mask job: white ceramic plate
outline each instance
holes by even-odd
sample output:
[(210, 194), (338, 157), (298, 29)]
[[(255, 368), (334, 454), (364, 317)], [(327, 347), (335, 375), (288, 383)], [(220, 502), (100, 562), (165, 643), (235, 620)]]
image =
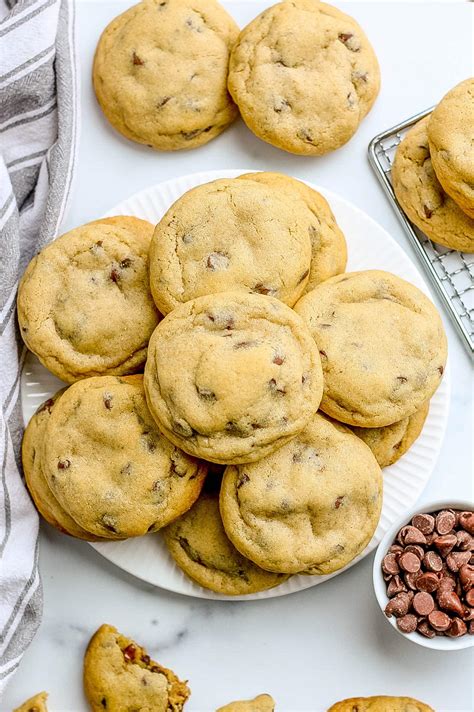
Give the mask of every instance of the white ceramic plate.
[[(432, 474), (443, 441), (449, 406), (449, 369), (446, 369), (441, 385), (432, 399), (429, 413), (422, 434), (407, 454), (384, 472), (384, 497), (382, 514), (376, 533), (367, 547), (349, 566), (353, 565), (376, 547), (389, 528), (414, 506)], [(167, 553), (159, 534), (118, 542), (91, 544), (94, 548), (110, 561), (140, 579), (174, 592), (202, 598), (232, 600), (269, 598), (289, 594), (321, 583), (345, 569), (328, 576), (294, 576), (276, 588), (255, 594), (237, 597), (219, 595), (200, 587), (183, 574)], [(359, 209), (334, 193), (312, 185), (328, 199), (339, 225), (347, 238), (349, 257), (347, 271), (375, 268), (390, 271), (415, 284), (429, 296), (429, 292), (422, 276), (410, 259), (385, 230)], [(134, 195), (108, 211), (107, 216), (126, 214), (136, 216), (156, 223), (175, 200), (192, 187), (218, 178), (233, 177), (251, 171), (242, 169), (195, 173), (153, 186)], [(27, 423), (37, 407), (63, 384), (43, 368), (36, 358), (29, 354), (22, 375), (21, 388), (24, 419)]]

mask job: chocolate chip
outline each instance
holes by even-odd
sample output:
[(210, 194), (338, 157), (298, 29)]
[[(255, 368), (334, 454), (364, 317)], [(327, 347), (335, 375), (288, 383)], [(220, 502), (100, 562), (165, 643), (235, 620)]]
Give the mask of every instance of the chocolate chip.
[(216, 402), (217, 399), (215, 394), (212, 390), (205, 388), (201, 388), (197, 386), (196, 385), (196, 389), (199, 396), (202, 400), (209, 402)]
[(273, 109), (276, 113), (280, 113), (290, 111), (292, 107), (290, 103), (285, 99), (281, 98), (277, 98), (276, 100), (275, 98)]
[(272, 362), (277, 365), (282, 365), (285, 359), (282, 357), (278, 355), (277, 355), (273, 358)]
[(399, 566), (405, 571), (409, 573), (417, 573), (420, 569), (420, 559), (415, 554), (408, 552), (401, 554), (399, 561)]
[(326, 360), (328, 359), (326, 351), (322, 350), (319, 350), (319, 352), (320, 356), (324, 358)]
[(250, 480), (249, 476), (245, 473), (240, 473), (237, 480), (236, 488), (239, 489), (246, 483), (250, 481)]
[(258, 284), (254, 286), (252, 291), (263, 295), (275, 296), (278, 292), (278, 289), (272, 287), (266, 286), (262, 283), (258, 283)]
[(435, 519), (432, 515), (428, 514), (420, 514), (414, 516), (412, 520), (412, 524), (424, 534), (425, 536), (432, 533), (434, 529), (435, 523)]
[(311, 133), (308, 129), (304, 128), (301, 129), (297, 131), (297, 138), (305, 142), (312, 143), (313, 141), (313, 137)]
[(399, 593), (406, 591), (406, 587), (400, 576), (394, 575), (390, 580), (387, 587), (387, 595), (390, 599)]
[(70, 460), (66, 459), (64, 460), (59, 460), (58, 463), (57, 468), (60, 470), (68, 469), (69, 468), (71, 464)]
[(120, 278), (120, 274), (118, 270), (116, 268), (112, 268), (112, 269), (109, 276), (111, 280), (115, 283), (117, 283), (118, 282)]
[(344, 497), (344, 496), (338, 496), (335, 501), (335, 505), (334, 505), (337, 510), (341, 505), (343, 503)]
[(440, 375), (443, 375), (444, 371), (444, 367), (443, 366), (439, 366), (437, 370), (439, 371)]
[(397, 627), (403, 632), (408, 634), (413, 632), (416, 630), (418, 622), (416, 616), (412, 614), (408, 614), (398, 618), (397, 621)]
[(382, 568), (383, 572), (388, 574), (393, 575), (399, 574), (400, 570), (398, 563), (398, 556), (394, 553), (388, 553), (384, 558), (382, 562)]
[(399, 381), (401, 383), (406, 383), (408, 381), (407, 377), (403, 376), (397, 376), (397, 381)]
[(134, 661), (136, 656), (136, 649), (135, 645), (131, 644), (130, 644), (124, 649), (123, 650), (123, 655), (126, 661), (131, 662), (129, 661)]
[(429, 571), (434, 572), (440, 572), (443, 566), (441, 557), (437, 553), (433, 551), (427, 551), (423, 559), (423, 563), (425, 568)]
[(459, 637), (464, 635), (467, 631), (467, 627), (463, 620), (457, 617), (453, 619), (451, 624), (449, 628), (446, 632), (446, 635), (450, 637)]
[(135, 51), (133, 51), (132, 56), (133, 65), (138, 66), (144, 65), (144, 61), (137, 55)]
[(111, 393), (107, 392), (103, 394), (103, 399), (104, 405), (106, 409), (111, 410), (112, 408), (112, 401), (113, 397)]
[(156, 108), (160, 109), (164, 107), (171, 99), (171, 97), (170, 96), (166, 96), (159, 100), (156, 105)]
[(132, 263), (132, 259), (130, 258), (126, 258), (119, 262), (119, 264), (120, 268), (125, 269), (130, 267)]
[(435, 631), (442, 632), (447, 630), (451, 624), (451, 620), (449, 616), (445, 613), (438, 610), (434, 610), (428, 615), (428, 619), (429, 623)]
[(101, 517), (100, 521), (100, 524), (107, 530), (112, 532), (117, 533), (116, 524), (117, 524), (115, 518), (110, 515), (105, 514)]
[(435, 524), (438, 534), (442, 535), (446, 535), (450, 533), (455, 526), (456, 520), (454, 513), (448, 510), (443, 510), (438, 513), (436, 517)]
[(426, 218), (430, 219), (433, 213), (433, 209), (432, 211), (428, 206), (424, 204), (423, 207), (423, 208)]
[(142, 655), (141, 660), (143, 662), (147, 665), (151, 664), (150, 663), (150, 656), (146, 655)]
[(107, 707), (107, 701), (105, 697), (104, 696), (101, 700), (101, 704), (104, 709), (108, 708)]
[(276, 380), (272, 378), (268, 383), (272, 395), (285, 395), (286, 393), (286, 389), (281, 386), (278, 386)]
[(37, 412), (38, 414), (47, 410), (50, 414), (55, 401), (51, 398), (44, 402), (40, 407)]
[(219, 252), (212, 252), (208, 257), (206, 263), (207, 268), (213, 271), (226, 270), (229, 264), (229, 260), (228, 256), (223, 253)]
[(339, 33), (338, 38), (350, 51), (356, 52), (360, 52), (360, 43), (357, 37), (352, 33)]

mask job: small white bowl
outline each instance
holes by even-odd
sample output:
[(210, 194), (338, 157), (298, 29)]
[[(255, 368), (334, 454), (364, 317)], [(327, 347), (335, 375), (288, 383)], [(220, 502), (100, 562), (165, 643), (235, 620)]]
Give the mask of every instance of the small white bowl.
[(408, 513), (388, 530), (379, 545), (375, 556), (373, 570), (373, 584), (376, 597), (384, 618), (390, 626), (406, 639), (421, 646), (433, 649), (447, 651), (463, 649), (474, 646), (474, 635), (467, 634), (458, 638), (452, 638), (445, 636), (437, 636), (431, 639), (424, 636), (416, 631), (409, 634), (404, 633), (398, 629), (395, 617), (388, 618), (385, 614), (384, 610), (389, 600), (386, 591), (386, 583), (383, 577), (381, 565), (383, 559), (394, 540), (398, 532), (403, 526), (407, 525), (416, 514), (425, 513), (431, 513), (446, 509), (473, 510), (473, 504), (465, 500), (451, 500), (428, 503)]

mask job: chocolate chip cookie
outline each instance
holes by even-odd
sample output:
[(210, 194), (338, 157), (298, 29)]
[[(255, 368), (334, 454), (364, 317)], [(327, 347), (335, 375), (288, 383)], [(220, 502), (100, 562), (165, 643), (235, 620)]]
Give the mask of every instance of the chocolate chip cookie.
[(27, 700), (21, 705), (12, 712), (48, 712), (46, 702), (48, 695), (46, 692), (40, 692)]
[(393, 464), (397, 461), (406, 453), (416, 440), (422, 431), (429, 409), (429, 400), (420, 407), (414, 414), (400, 421), (384, 427), (378, 428), (368, 428), (352, 427), (353, 432), (365, 442), (369, 446), (381, 468), (383, 468)]
[[(180, 306), (163, 319), (151, 338), (145, 372), (145, 386), (149, 407), (161, 431), (174, 443), (190, 454), (223, 464), (255, 461), (272, 452), (296, 435), (306, 424), (319, 405), (322, 389), (322, 375), (319, 355), (311, 336), (301, 319), (287, 306), (278, 300), (268, 296), (235, 292), (224, 292), (199, 298)], [(175, 370), (179, 363), (179, 379)]]
[(287, 0), (270, 7), (244, 28), (232, 50), (229, 68), (228, 86), (246, 124), (259, 138), (287, 151), (304, 155), (322, 155), (343, 145), (351, 138), (375, 101), (380, 85), (380, 74), (376, 56), (366, 36), (354, 19), (328, 4), (311, 0)]
[(267, 694), (262, 694), (252, 699), (232, 702), (219, 708), (216, 712), (274, 712), (275, 707), (275, 703), (272, 697)]
[(202, 586), (222, 594), (231, 595), (239, 595), (253, 593), (271, 588), (287, 580), (288, 575), (268, 572), (261, 569), (240, 554), (231, 543), (224, 530), (219, 510), (218, 494), (206, 494), (201, 495), (191, 509), (164, 529), (163, 533), (168, 550), (178, 566), (189, 576)]
[(92, 375), (131, 373), (140, 369), (146, 358), (148, 340), (159, 319), (149, 288), (148, 265), (148, 253), (153, 227), (149, 222), (132, 217), (121, 216), (88, 223), (63, 235), (43, 249), (29, 264), (19, 286), (18, 301), (18, 317), (22, 336), (27, 346), (54, 375), (66, 382), (72, 382)]
[(437, 177), (444, 189), (466, 214), (474, 219), (474, 78), (469, 78), (456, 86), (446, 94), (431, 115), (428, 125), (429, 145), (432, 163)]
[(304, 293), (311, 291), (316, 285), (332, 277), (345, 271), (347, 260), (347, 248), (345, 238), (337, 223), (329, 205), (322, 195), (304, 183), (288, 176), (279, 173), (265, 172), (242, 175), (241, 179), (249, 179), (269, 185), (280, 191), (280, 194), (288, 195), (289, 191), (295, 192), (303, 201), (313, 216), (309, 231), (311, 243), (311, 262), (308, 280), (304, 289)]
[(226, 86), (230, 48), (238, 34), (238, 27), (230, 16), (216, 0), (143, 0), (113, 20), (104, 31), (99, 41), (94, 59), (93, 80), (96, 95), (103, 112), (114, 128), (129, 139), (162, 150), (190, 149), (205, 144), (223, 131), (236, 117), (238, 112), (229, 95)]
[(343, 567), (355, 558), (369, 542), (378, 523), (382, 502), (382, 476), (380, 468), (369, 448), (347, 428), (316, 413), (307, 427), (292, 440), (272, 454), (256, 463), (226, 467), (220, 494), (220, 510), (227, 535), (240, 552), (261, 567), (270, 571), (292, 573), (329, 574)]
[(324, 392), (320, 409), (340, 422), (363, 427), (374, 428), (392, 424), (412, 415), (432, 396), (441, 381), (447, 359), (447, 342), (440, 316), (431, 301), (415, 286), (388, 272), (370, 270), (339, 275), (318, 286), (298, 302), (295, 308), (308, 326), (317, 344), (321, 358), (324, 376)]
[(453, 249), (468, 252), (474, 252), (474, 222), (444, 190), (435, 172), (430, 153), (428, 138), (428, 127), (430, 118), (426, 117), (417, 123), (406, 135), (397, 149), (392, 170), (392, 179), (395, 195), (400, 205), (410, 220), (432, 240), (437, 243)]
[(251, 179), (252, 174), (246, 178), (217, 180), (199, 186), (187, 192), (175, 202), (156, 227), (150, 249), (150, 282), (154, 300), (164, 315), (181, 304), (197, 297), (224, 291), (236, 290), (273, 296), (292, 306), (303, 293), (310, 273), (311, 251), (311, 238), (315, 218), (299, 196)]
[(412, 698), (404, 697), (380, 696), (360, 698), (350, 698), (336, 703), (329, 708), (328, 712), (435, 712), (432, 708), (427, 705)]
[(139, 711), (168, 712), (181, 712), (190, 694), (188, 686), (171, 671), (150, 658), (145, 649), (132, 640), (122, 635), (112, 626), (104, 624), (95, 633), (89, 643), (84, 658), (83, 676), (85, 695), (93, 712), (133, 712)]
[(142, 375), (121, 378), (106, 376), (83, 380), (70, 387), (62, 396), (51, 413), (44, 438), (42, 464), (48, 485), (63, 508), (85, 529), (99, 536), (115, 535), (122, 538), (142, 535), (159, 529), (187, 510), (198, 497), (206, 474), (206, 465), (187, 455), (174, 446), (158, 431), (146, 404)]
[(82, 528), (61, 506), (48, 485), (43, 470), (41, 460), (41, 451), (43, 446), (45, 431), (53, 409), (57, 401), (66, 389), (62, 389), (51, 398), (44, 402), (33, 416), (24, 432), (22, 447), (22, 464), (26, 483), (31, 496), (38, 511), (48, 523), (60, 531), (74, 537), (91, 541), (95, 541), (99, 538)]

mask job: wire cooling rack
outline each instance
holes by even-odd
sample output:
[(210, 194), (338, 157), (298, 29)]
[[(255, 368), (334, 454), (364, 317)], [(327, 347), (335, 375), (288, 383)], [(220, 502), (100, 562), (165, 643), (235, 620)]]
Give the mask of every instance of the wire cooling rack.
[(396, 199), (391, 183), (391, 169), (396, 149), (407, 131), (418, 121), (433, 111), (432, 107), (378, 135), (370, 142), (368, 150), (370, 164), (373, 168), (423, 265), (471, 355), (474, 355), (474, 256), (443, 247), (432, 242), (408, 220)]

